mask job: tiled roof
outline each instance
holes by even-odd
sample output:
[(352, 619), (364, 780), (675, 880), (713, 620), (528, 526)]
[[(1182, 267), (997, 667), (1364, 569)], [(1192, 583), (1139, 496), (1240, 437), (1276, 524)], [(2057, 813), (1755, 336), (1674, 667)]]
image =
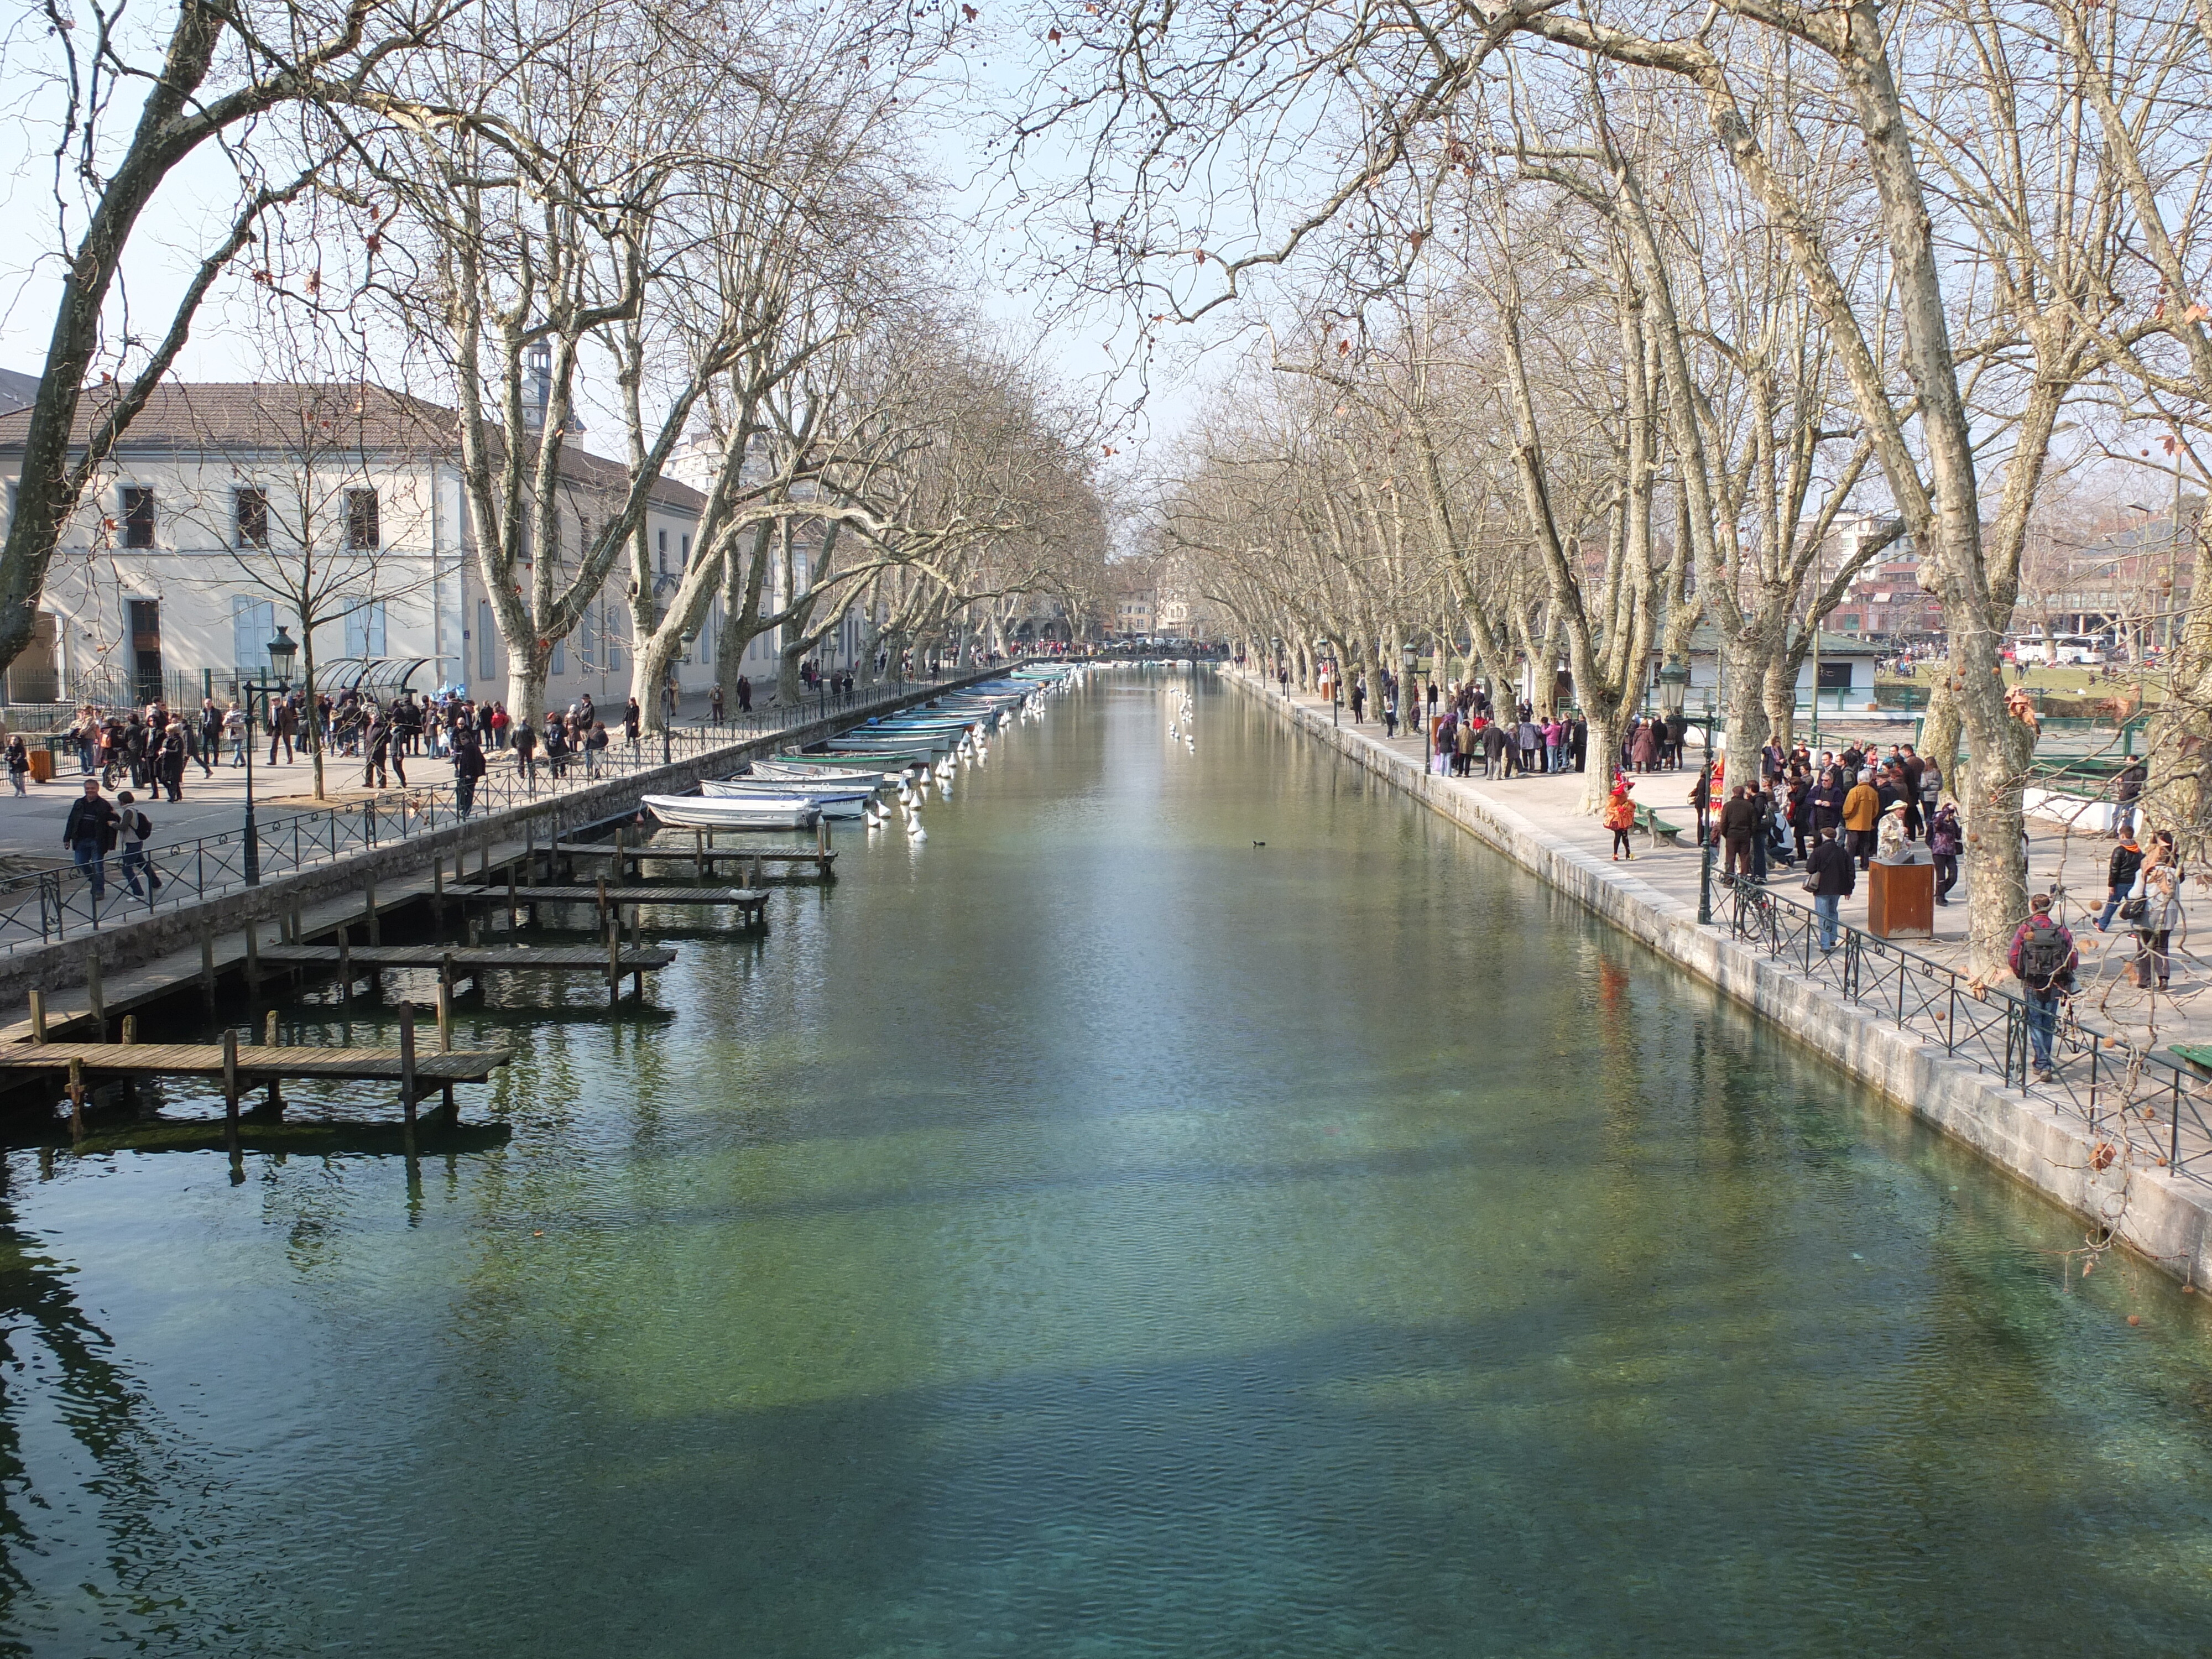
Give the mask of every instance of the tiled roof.
[[(409, 451), (446, 452), (458, 459), (457, 415), (450, 410), (402, 392), (368, 384), (167, 382), (155, 389), (118, 446), (121, 453), (261, 452), (307, 453), (311, 447), (357, 449), (384, 455)], [(624, 466), (572, 446), (564, 447), (563, 471), (574, 483), (610, 491), (627, 487)], [(88, 387), (79, 401), (71, 443), (82, 446), (117, 393), (113, 386)], [(706, 502), (701, 493), (664, 476), (653, 492), (656, 503), (696, 511)], [(0, 412), (0, 454), (22, 447), (30, 416), (27, 408)]]

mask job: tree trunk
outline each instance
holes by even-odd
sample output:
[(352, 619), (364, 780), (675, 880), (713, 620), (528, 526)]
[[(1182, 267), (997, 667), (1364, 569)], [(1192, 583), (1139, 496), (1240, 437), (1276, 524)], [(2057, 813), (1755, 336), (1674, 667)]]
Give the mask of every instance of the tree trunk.
[(2179, 860), (2203, 868), (2212, 848), (2212, 777), (2207, 777), (2212, 764), (2212, 574), (2200, 532), (2193, 559), (2197, 576), (2170, 665), (2167, 698), (2149, 723), (2149, 777), (2143, 793), (2143, 814), (2157, 827), (2173, 830)]
[(1771, 659), (1758, 651), (1756, 641), (1740, 643), (1727, 668), (1724, 746), (1726, 760), (1725, 777), (1729, 787), (1755, 782), (1759, 777), (1759, 761), (1768, 734), (1765, 700), (1766, 668)]
[(1786, 750), (1794, 746), (1794, 727), (1796, 677), (1789, 652), (1783, 650), (1770, 659), (1764, 690), (1764, 701), (1768, 729), (1775, 741)]
[(319, 718), (315, 660), (313, 643), (313, 629), (304, 612), (298, 617), (302, 635), (301, 650), (305, 733), (312, 763), (313, 798), (319, 801), (326, 799), (325, 786), (323, 723)]
[(507, 696), (507, 708), (511, 724), (527, 718), (535, 729), (545, 712), (544, 700), (546, 680), (544, 670), (534, 652), (510, 650)]

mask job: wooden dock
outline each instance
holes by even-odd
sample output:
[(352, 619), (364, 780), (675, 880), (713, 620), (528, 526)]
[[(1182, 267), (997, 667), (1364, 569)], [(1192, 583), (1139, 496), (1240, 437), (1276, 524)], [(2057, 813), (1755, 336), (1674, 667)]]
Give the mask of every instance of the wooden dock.
[(626, 870), (641, 874), (641, 865), (648, 861), (666, 865), (689, 865), (702, 879), (710, 876), (718, 864), (736, 866), (741, 872), (749, 872), (750, 884), (757, 887), (763, 880), (776, 878), (767, 872), (781, 868), (790, 872), (811, 866), (818, 880), (834, 881), (837, 851), (826, 846), (811, 849), (718, 848), (708, 841), (686, 850), (680, 843), (652, 843), (562, 841), (551, 849), (557, 858), (615, 858), (617, 876)]
[(731, 907), (754, 911), (763, 908), (770, 896), (763, 890), (721, 887), (668, 885), (529, 885), (500, 886), (472, 884), (447, 889), (447, 896), (477, 902), (589, 904)]
[[(418, 1049), (412, 1006), (400, 1008), (400, 1044), (395, 1048), (290, 1046), (276, 1042), (241, 1043), (235, 1030), (226, 1030), (217, 1043), (141, 1043), (129, 1038), (120, 1042), (0, 1042), (0, 1077), (66, 1076), (73, 1139), (81, 1142), (86, 1133), (85, 1107), (94, 1080), (166, 1075), (221, 1080), (225, 1101), (224, 1130), (234, 1152), (237, 1149), (241, 1097), (249, 1086), (266, 1086), (269, 1114), (280, 1117), (283, 1108), (282, 1085), (287, 1079), (390, 1081), (398, 1084), (408, 1148), (411, 1153), (419, 1101), (427, 1087), (441, 1091), (446, 1122), (458, 1123), (454, 1085), (483, 1082), (513, 1059), (511, 1048), (455, 1049), (451, 1047), (447, 999), (440, 996), (437, 1047), (427, 1053)], [(275, 1037), (276, 1016), (269, 1015), (268, 1036)]]
[(625, 973), (665, 968), (677, 960), (676, 950), (660, 946), (623, 946), (614, 954), (591, 947), (516, 946), (500, 948), (430, 945), (410, 946), (332, 946), (270, 945), (259, 947), (259, 959), (265, 964), (341, 968), (349, 962), (358, 969), (416, 968), (452, 971), (457, 978), (487, 970), (555, 970), (605, 972), (612, 964)]
[(510, 1062), (511, 1049), (428, 1051), (410, 1056), (400, 1049), (198, 1043), (0, 1043), (0, 1073), (70, 1072), (74, 1066), (88, 1076), (176, 1075), (207, 1079), (225, 1077), (227, 1064), (240, 1079), (256, 1083), (289, 1079), (402, 1081), (410, 1065), (417, 1080), (436, 1085), (485, 1082), (492, 1071)]

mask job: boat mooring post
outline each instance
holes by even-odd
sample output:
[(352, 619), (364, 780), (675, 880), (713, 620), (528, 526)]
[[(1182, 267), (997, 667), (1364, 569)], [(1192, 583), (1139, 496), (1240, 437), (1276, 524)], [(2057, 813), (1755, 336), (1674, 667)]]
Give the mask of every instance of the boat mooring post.
[(43, 1044), (47, 1042), (45, 992), (40, 989), (33, 989), (27, 994), (33, 1043)]
[(226, 1028), (222, 1035), (222, 1079), (225, 1103), (226, 1142), (234, 1154), (239, 1148), (239, 1116), (240, 1089), (237, 1033), (234, 1028)]
[(411, 1158), (416, 1153), (416, 1042), (413, 1004), (402, 1003), (400, 1010), (400, 1059), (402, 1101), (404, 1121), (404, 1139), (407, 1154)]
[[(273, 1070), (268, 1082), (267, 1106), (271, 1115), (281, 1117), (284, 1106), (280, 1078)], [(264, 1030), (264, 1046), (273, 1048), (279, 1045), (278, 1014), (275, 1009), (270, 1009), (265, 1014)]]
[(71, 1105), (70, 1120), (72, 1144), (81, 1143), (85, 1131), (83, 1110), (85, 1097), (83, 1065), (81, 1059), (72, 1059), (69, 1063), (68, 1092)]

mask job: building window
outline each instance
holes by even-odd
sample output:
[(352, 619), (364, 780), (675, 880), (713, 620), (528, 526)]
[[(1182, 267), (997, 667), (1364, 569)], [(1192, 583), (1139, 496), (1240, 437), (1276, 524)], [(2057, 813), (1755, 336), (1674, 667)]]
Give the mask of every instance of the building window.
[(476, 631), (479, 678), (488, 681), (495, 675), (496, 669), (495, 653), (495, 631), (492, 609), (488, 599), (479, 599)]
[(566, 672), (565, 637), (554, 641), (550, 658), (550, 674), (557, 678)]
[(387, 603), (374, 600), (358, 606), (345, 615), (346, 655), (357, 658), (380, 658), (386, 653)]
[(681, 537), (681, 567), (688, 570), (691, 552), (691, 538), (688, 533)]
[(657, 532), (656, 569), (659, 574), (665, 574), (667, 570), (668, 532), (665, 528)]
[(581, 614), (580, 627), (580, 671), (589, 675), (592, 671), (594, 658), (594, 613), (598, 607), (587, 603)]
[(134, 549), (152, 549), (155, 544), (155, 509), (154, 491), (149, 487), (125, 486), (121, 491), (125, 547)]
[(269, 665), (266, 647), (276, 629), (274, 601), (234, 595), (232, 600), (234, 665), (240, 672), (257, 675), (264, 674)]
[(345, 544), (349, 550), (374, 550), (380, 546), (380, 526), (377, 492), (373, 489), (354, 489), (344, 491)]
[(234, 545), (240, 549), (266, 549), (270, 544), (270, 523), (269, 503), (265, 491), (258, 488), (245, 487), (234, 492)]

